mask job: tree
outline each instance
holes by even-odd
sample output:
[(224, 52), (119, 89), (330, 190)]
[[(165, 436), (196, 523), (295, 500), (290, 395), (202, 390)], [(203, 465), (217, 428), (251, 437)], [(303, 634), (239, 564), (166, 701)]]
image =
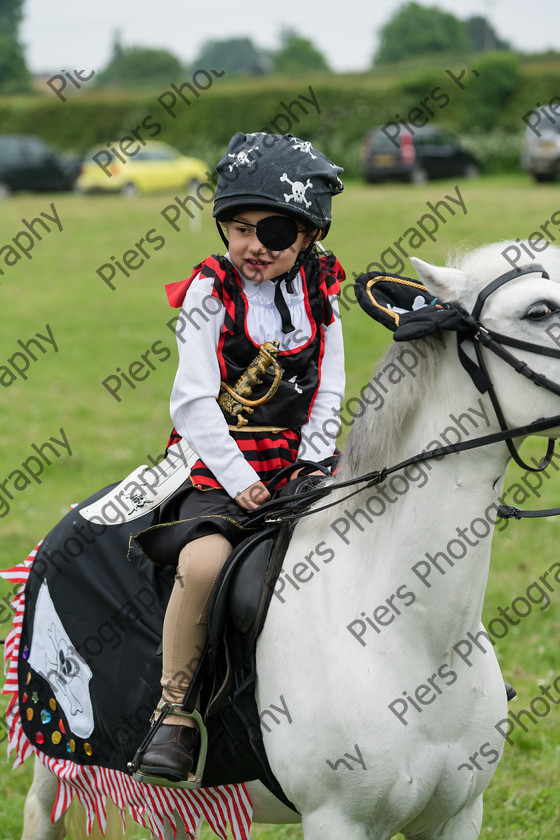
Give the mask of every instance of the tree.
[(19, 42), (18, 33), (23, 14), (22, 10), (23, 0), (0, 0), (0, 92), (6, 94), (28, 92), (31, 88), (31, 78), (25, 60), (22, 47)]
[(112, 52), (112, 61), (116, 61), (122, 57), (124, 50), (122, 43), (122, 38), (121, 29), (114, 30)]
[(191, 68), (192, 71), (201, 70), (209, 71), (214, 70), (218, 72), (225, 71), (227, 77), (245, 75), (263, 75), (268, 70), (268, 61), (263, 51), (256, 47), (249, 37), (220, 40), (209, 40), (202, 45), (200, 52)]
[(168, 50), (139, 47), (122, 48), (117, 35), (114, 44), (112, 57), (106, 68), (95, 76), (96, 85), (100, 87), (138, 87), (150, 85), (167, 86), (184, 75), (184, 69), (179, 59)]
[(402, 61), (419, 56), (441, 53), (464, 55), (472, 51), (466, 24), (452, 14), (435, 7), (424, 7), (413, 1), (401, 7), (380, 31), (380, 45), (374, 59), (374, 64), (384, 64)]
[(520, 86), (520, 70), (518, 57), (512, 53), (501, 52), (497, 53), (489, 53), (477, 58), (476, 67), (479, 74), (474, 84), (469, 84), (464, 91), (464, 98), (469, 118), (469, 125), (470, 129), (477, 128), (487, 131), (500, 124), (500, 120)]
[(481, 16), (474, 16), (467, 19), (466, 24), (472, 45), (472, 49), (476, 52), (511, 50), (511, 47), (509, 43), (500, 39), (487, 19)]
[(271, 72), (284, 75), (300, 75), (310, 72), (331, 72), (329, 67), (322, 53), (307, 39), (299, 36), (294, 32), (288, 32), (283, 39), (283, 46), (278, 51), (271, 53)]

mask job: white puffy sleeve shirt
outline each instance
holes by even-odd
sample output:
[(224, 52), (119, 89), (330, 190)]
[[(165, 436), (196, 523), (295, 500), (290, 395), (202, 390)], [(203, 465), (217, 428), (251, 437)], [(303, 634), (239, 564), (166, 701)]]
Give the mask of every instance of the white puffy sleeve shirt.
[[(178, 367), (170, 399), (170, 412), (175, 428), (211, 471), (230, 496), (234, 497), (261, 478), (244, 458), (234, 439), (230, 436), (227, 422), (217, 402), (221, 379), (217, 352), (219, 339), (224, 325), (225, 308), (212, 293), (212, 280), (199, 275), (193, 281), (186, 294), (176, 331), (179, 356)], [(336, 431), (340, 425), (340, 410), (345, 384), (343, 339), (336, 298), (331, 297), (335, 319), (325, 330), (325, 346), (321, 369), (321, 379), (308, 422), (301, 430), (300, 456), (319, 461), (333, 454), (336, 441)], [(294, 294), (284, 294), (295, 330), (285, 336), (281, 329), (281, 317), (274, 303), (275, 284), (269, 280), (257, 283), (242, 278), (244, 292), (248, 301), (247, 326), (250, 337), (258, 345), (277, 338), (281, 351), (305, 344), (312, 332), (305, 306), (302, 278), (298, 272), (293, 284)], [(306, 446), (305, 440), (312, 441), (312, 446)]]

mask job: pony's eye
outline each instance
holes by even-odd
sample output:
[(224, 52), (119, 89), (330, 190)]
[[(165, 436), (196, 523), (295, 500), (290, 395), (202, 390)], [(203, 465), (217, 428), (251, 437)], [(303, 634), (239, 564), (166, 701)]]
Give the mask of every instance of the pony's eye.
[(556, 311), (546, 302), (542, 301), (532, 305), (528, 310), (525, 317), (530, 320), (537, 321), (546, 319)]

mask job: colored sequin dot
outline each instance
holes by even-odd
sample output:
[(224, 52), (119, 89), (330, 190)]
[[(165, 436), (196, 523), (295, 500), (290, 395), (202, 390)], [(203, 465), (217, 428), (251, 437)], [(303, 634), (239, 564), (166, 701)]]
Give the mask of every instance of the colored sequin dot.
[(84, 750), (87, 755), (90, 756), (93, 754), (93, 750), (91, 746), (87, 741), (84, 745)]
[(36, 742), (40, 745), (44, 744), (45, 739), (43, 734), (41, 734), (43, 733), (39, 731), (35, 733), (35, 738)]
[(54, 698), (50, 698), (49, 701), (49, 705), (52, 711), (55, 711), (57, 707), (57, 706), (56, 702)]
[(33, 691), (32, 694), (32, 702), (36, 704), (37, 703), (39, 702), (39, 696), (37, 692), (38, 691)]
[(67, 744), (67, 751), (72, 754), (75, 750), (75, 743), (74, 739), (70, 739), (70, 740)]
[(26, 680), (27, 684), (29, 684), (31, 680), (32, 677), (31, 672), (28, 672)]
[(60, 731), (64, 734), (66, 734), (64, 723), (62, 719), (60, 719), (59, 722), (59, 727)]
[(34, 713), (33, 709), (32, 708), (28, 708), (27, 710), (26, 708), (26, 717), (28, 721), (31, 721), (33, 719)]
[(27, 692), (23, 692), (22, 697), (22, 702), (27, 704), (29, 697)]
[(30, 650), (28, 645), (25, 645), (23, 650), (22, 655), (23, 659), (27, 660), (28, 659), (30, 654)]
[(60, 743), (62, 739), (62, 734), (58, 731), (56, 731), (52, 733), (51, 737), (52, 743), (56, 745)]
[(40, 715), (41, 721), (43, 724), (47, 724), (51, 722), (52, 717), (52, 713), (46, 709), (42, 709)]

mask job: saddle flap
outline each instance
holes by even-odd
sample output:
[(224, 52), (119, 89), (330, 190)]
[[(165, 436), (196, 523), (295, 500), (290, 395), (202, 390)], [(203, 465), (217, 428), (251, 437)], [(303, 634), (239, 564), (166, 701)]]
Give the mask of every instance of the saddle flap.
[(216, 651), (222, 640), (225, 623), (230, 614), (229, 603), (231, 588), (239, 570), (249, 558), (251, 573), (241, 575), (239, 587), (235, 587), (238, 594), (236, 598), (236, 613), (242, 625), (249, 628), (260, 604), (262, 584), (267, 566), (267, 562), (274, 544), (277, 528), (270, 528), (248, 537), (232, 552), (221, 571), (213, 593), (209, 611), (208, 630), (208, 641), (211, 651)]
[(263, 588), (271, 554), (276, 541), (276, 533), (265, 537), (255, 544), (236, 568), (231, 583), (229, 597), (229, 611), (232, 622), (239, 631), (245, 634), (249, 632), (257, 616), (261, 600)]

